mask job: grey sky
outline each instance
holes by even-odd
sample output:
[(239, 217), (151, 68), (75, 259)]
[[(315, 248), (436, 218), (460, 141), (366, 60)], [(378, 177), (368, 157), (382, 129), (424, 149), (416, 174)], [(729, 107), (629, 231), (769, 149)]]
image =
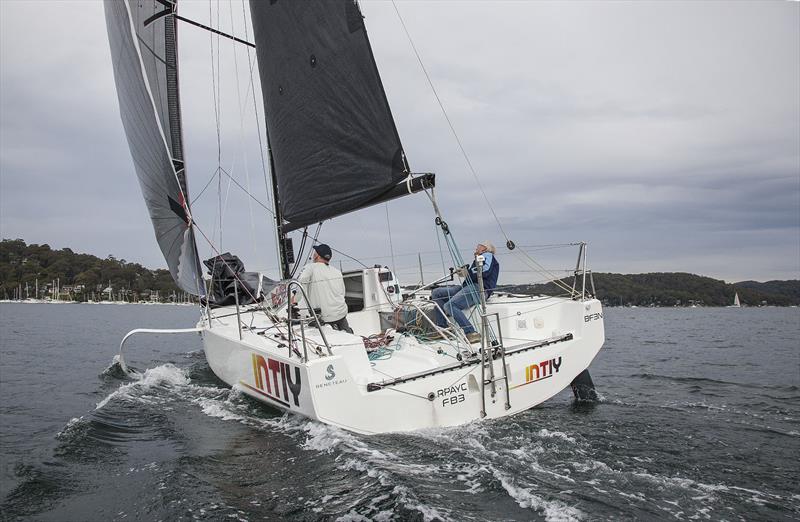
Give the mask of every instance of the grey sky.
[[(519, 246), (588, 241), (592, 269), (615, 272), (686, 271), (730, 280), (800, 278), (800, 2), (648, 2), (644, 3), (472, 2), (397, 2), (400, 11), (452, 121), (507, 232)], [(119, 116), (101, 2), (2, 1), (0, 5), (0, 235), (104, 256), (110, 254), (153, 267), (164, 266), (139, 191)], [(436, 171), (439, 201), (460, 245), (467, 251), (484, 237), (504, 244), (429, 88), (390, 2), (361, 2), (373, 48), (404, 147), (414, 171)], [(196, 196), (217, 168), (217, 151), (209, 34), (186, 24), (180, 28), (181, 76), (190, 194)], [(222, 165), (261, 200), (266, 201), (255, 117), (245, 47), (220, 41)], [(274, 241), (266, 213), (223, 179), (224, 210), (222, 247), (242, 256), (249, 268), (275, 268)], [(389, 203), (396, 265), (404, 281), (414, 279), (417, 252), (422, 251), (431, 274), (441, 265), (428, 199), (420, 195)], [(371, 263), (391, 263), (384, 205), (325, 223), (320, 239)], [(194, 214), (201, 227), (219, 243), (217, 181), (195, 203)], [(242, 3), (235, 0), (211, 5), (211, 16), (223, 29), (244, 36)], [(500, 250), (505, 282), (534, 280), (518, 257)], [(564, 269), (574, 262), (575, 250), (543, 250), (532, 254), (549, 268)], [(181, 14), (208, 24), (209, 2), (183, 1)], [(262, 115), (260, 91), (255, 94)]]

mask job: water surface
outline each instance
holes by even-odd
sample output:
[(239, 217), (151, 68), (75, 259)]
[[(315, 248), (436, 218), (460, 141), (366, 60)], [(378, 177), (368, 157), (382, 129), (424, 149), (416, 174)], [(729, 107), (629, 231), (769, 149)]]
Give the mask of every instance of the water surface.
[(800, 347), (799, 309), (606, 309), (607, 343), (590, 370), (604, 401), (597, 405), (574, 405), (569, 389), (541, 406), (510, 418), (424, 432), (366, 437), (280, 413), (230, 390), (210, 372), (197, 335), (134, 337), (127, 349), (131, 363), (145, 374), (138, 381), (107, 371), (123, 334), (136, 327), (177, 328), (194, 326), (199, 312), (191, 307), (154, 306), (0, 304), (0, 519), (71, 520), (174, 519), (403, 520), (555, 520), (682, 519), (775, 520), (800, 518)]

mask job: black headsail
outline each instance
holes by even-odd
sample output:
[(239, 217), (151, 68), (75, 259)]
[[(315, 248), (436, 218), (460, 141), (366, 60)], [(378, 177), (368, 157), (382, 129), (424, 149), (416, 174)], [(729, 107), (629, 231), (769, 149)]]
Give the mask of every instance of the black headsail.
[[(286, 232), (421, 189), (420, 180), (408, 188), (405, 183), (409, 169), (372, 53), (359, 7), (353, 0), (250, 0), (251, 12), (277, 196), (278, 210), (283, 221), (282, 232)], [(424, 178), (429, 186), (433, 183), (432, 175)]]
[(173, 278), (180, 288), (195, 295), (204, 295), (201, 272), (191, 218), (184, 165), (178, 82), (176, 21), (173, 15), (175, 0), (105, 0), (105, 14), (121, 117), (139, 182), (155, 231), (157, 240)]

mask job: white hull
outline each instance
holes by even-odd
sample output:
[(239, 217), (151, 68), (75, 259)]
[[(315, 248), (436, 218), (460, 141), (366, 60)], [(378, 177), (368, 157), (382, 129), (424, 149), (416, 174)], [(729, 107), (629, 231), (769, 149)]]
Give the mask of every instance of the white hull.
[[(309, 349), (307, 362), (296, 354), (290, 355), (285, 337), (278, 334), (279, 328), (260, 310), (241, 312), (241, 341), (235, 307), (213, 309), (211, 325), (205, 317), (199, 323), (207, 360), (214, 373), (227, 384), (268, 405), (359, 433), (370, 434), (460, 425), (482, 417), (481, 366), (479, 358), (470, 362), (456, 360), (453, 342), (421, 342), (412, 336), (397, 335), (389, 345), (392, 357), (370, 361), (361, 337), (322, 327), (333, 354), (328, 356), (318, 331), (306, 325), (306, 342), (322, 344), (321, 356)], [(498, 418), (524, 411), (546, 400), (570, 385), (574, 378), (589, 366), (605, 341), (601, 304), (595, 299), (529, 298), (496, 296), (489, 300), (487, 312), (500, 314), (508, 384), (502, 379), (502, 359), (498, 356), (492, 363), (497, 381), (485, 385), (485, 418)], [(376, 333), (374, 312), (350, 313), (348, 319), (357, 333)], [(302, 342), (297, 338), (293, 343), (302, 354)], [(295, 327), (295, 335), (299, 338), (301, 328)], [(506, 386), (510, 406), (506, 408)], [(490, 370), (487, 363), (485, 373), (487, 380)]]

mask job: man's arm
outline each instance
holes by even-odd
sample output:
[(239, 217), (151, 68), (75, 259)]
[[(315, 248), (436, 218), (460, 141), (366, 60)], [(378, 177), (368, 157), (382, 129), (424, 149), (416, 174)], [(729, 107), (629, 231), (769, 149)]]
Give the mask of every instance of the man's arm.
[[(468, 271), (468, 278), (473, 284), (478, 285), (478, 277), (477, 266), (474, 260)], [(493, 257), (492, 254), (487, 252), (483, 254), (484, 258), (484, 263), (482, 272), (481, 276), (485, 277), (493, 261)]]
[(312, 280), (313, 268), (312, 264), (308, 264), (303, 267), (297, 279), (299, 283), (303, 286), (306, 291), (309, 284)]
[[(300, 274), (297, 278), (297, 280), (301, 285), (305, 293), (308, 294), (309, 290), (309, 286), (312, 281), (313, 277), (313, 264), (308, 264), (303, 267)], [(300, 295), (295, 299), (295, 303), (299, 305), (302, 304), (306, 304), (301, 302), (302, 300)]]
[(493, 261), (493, 256), (494, 255), (489, 252), (487, 252), (483, 254), (484, 260), (483, 271), (485, 272), (489, 270)]

